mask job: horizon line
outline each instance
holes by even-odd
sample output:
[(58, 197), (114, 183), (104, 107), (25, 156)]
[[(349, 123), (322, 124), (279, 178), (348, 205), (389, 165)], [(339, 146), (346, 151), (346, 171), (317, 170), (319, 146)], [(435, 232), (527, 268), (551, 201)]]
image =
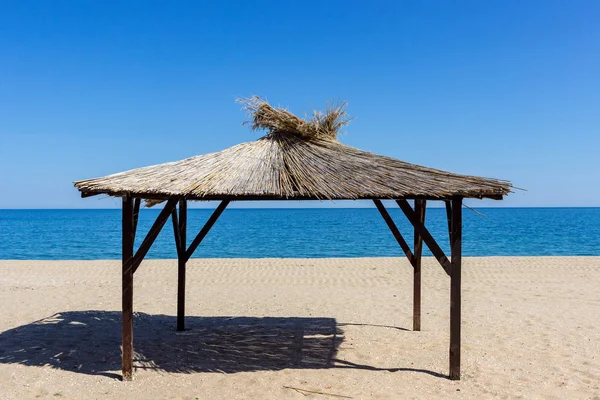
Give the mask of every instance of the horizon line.
[[(228, 210), (338, 210), (342, 209), (344, 210), (353, 209), (357, 210), (364, 209), (376, 209), (375, 205), (365, 207), (228, 207)], [(463, 208), (486, 209), (555, 209), (570, 208), (574, 209), (585, 208), (600, 208), (600, 206), (495, 206), (488, 206), (476, 207), (470, 206)], [(0, 208), (0, 211), (74, 211), (78, 210), (85, 211), (92, 211), (96, 210), (100, 211), (111, 210), (121, 210), (121, 207), (103, 208), (60, 208)], [(213, 208), (207, 207), (189, 207), (188, 210), (213, 210)], [(153, 208), (141, 207), (140, 210), (157, 210), (162, 209), (159, 207)], [(435, 208), (444, 209), (444, 206), (431, 206), (430, 208)]]

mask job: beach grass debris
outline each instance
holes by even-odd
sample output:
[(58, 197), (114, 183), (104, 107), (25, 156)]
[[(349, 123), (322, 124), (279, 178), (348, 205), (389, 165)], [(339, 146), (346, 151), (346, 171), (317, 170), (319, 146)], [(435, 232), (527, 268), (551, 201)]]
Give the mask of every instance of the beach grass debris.
[(304, 396), (308, 396), (308, 394), (316, 394), (340, 398), (352, 399), (354, 397), (343, 395), (337, 394), (311, 390), (290, 386), (284, 385), (283, 388), (293, 390), (304, 395)]

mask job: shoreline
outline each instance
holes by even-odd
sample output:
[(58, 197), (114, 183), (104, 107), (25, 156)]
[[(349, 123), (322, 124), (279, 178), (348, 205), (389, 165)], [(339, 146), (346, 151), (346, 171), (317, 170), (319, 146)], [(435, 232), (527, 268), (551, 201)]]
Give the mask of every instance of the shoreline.
[[(0, 398), (137, 398), (151, 392), (155, 398), (197, 398), (298, 399), (306, 397), (284, 386), (360, 398), (451, 398), (460, 393), (460, 398), (504, 397), (549, 398), (592, 398), (600, 395), (600, 345), (596, 337), (600, 313), (600, 256), (494, 256), (463, 258), (463, 376), (461, 381), (446, 380), (448, 356), (449, 277), (431, 256), (423, 258), (422, 332), (412, 332), (412, 270), (405, 258), (393, 257), (369, 258), (333, 258), (191, 259), (188, 265), (187, 310), (189, 332), (175, 333), (177, 260), (144, 260), (134, 279), (134, 321), (135, 381), (128, 383), (120, 382), (120, 260), (0, 260), (0, 300), (4, 307), (0, 331)], [(328, 397), (311, 393), (312, 399)]]
[[(241, 210), (316, 210), (320, 209), (324, 210), (339, 209), (375, 209), (376, 207), (371, 205), (369, 200), (345, 200), (348, 201), (363, 201), (370, 205), (364, 207), (345, 207), (327, 206), (317, 200), (300, 200), (303, 201), (311, 201), (318, 202), (318, 207), (236, 207), (232, 205), (228, 210), (236, 209)], [(468, 206), (475, 209), (579, 209), (600, 208), (594, 205), (595, 206), (484, 206), (480, 207), (476, 206)], [(86, 211), (103, 210), (121, 210), (121, 205), (110, 208), (0, 208), (0, 211), (41, 211), (52, 210), (69, 211), (73, 210), (75, 211), (82, 210)], [(188, 210), (214, 210), (214, 207), (189, 207)], [(428, 208), (439, 209), (445, 209), (445, 207), (434, 203)], [(156, 208), (142, 208), (141, 210), (160, 210), (160, 206)], [(218, 201), (211, 200), (211, 203), (218, 204)], [(432, 202), (443, 200), (430, 200)], [(271, 202), (277, 202), (276, 199)], [(290, 202), (295, 200), (286, 200)]]
[[(405, 261), (406, 259), (401, 256), (369, 256), (359, 257), (349, 256), (347, 257), (192, 257), (189, 262), (206, 260), (215, 261), (247, 260), (284, 261), (288, 260), (292, 261), (297, 260), (369, 260), (373, 259)], [(506, 259), (510, 258), (519, 259), (548, 259), (559, 258), (563, 259), (574, 258), (596, 258), (600, 259), (600, 255), (496, 255), (474, 256), (464, 256), (463, 254), (462, 259), (486, 259), (490, 258), (497, 259)], [(0, 264), (4, 263), (49, 262), (87, 262), (101, 262), (112, 263), (116, 262), (121, 263), (121, 259), (114, 258), (114, 259), (0, 259)], [(149, 261), (156, 262), (177, 262), (177, 258), (153, 258), (145, 257), (143, 262)], [(433, 256), (428, 255), (423, 255), (422, 259), (436, 260)]]

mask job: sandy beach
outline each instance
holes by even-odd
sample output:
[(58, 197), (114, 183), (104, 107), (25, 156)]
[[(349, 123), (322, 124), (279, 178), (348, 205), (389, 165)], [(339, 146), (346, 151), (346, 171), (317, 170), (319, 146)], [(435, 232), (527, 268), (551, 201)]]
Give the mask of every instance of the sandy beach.
[(125, 398), (212, 399), (327, 399), (491, 398), (600, 399), (600, 257), (486, 257), (463, 259), (462, 381), (448, 381), (449, 279), (432, 258), (424, 259), (422, 332), (412, 332), (412, 270), (405, 260), (398, 258), (325, 259), (193, 259), (188, 265), (187, 332), (175, 333), (176, 260), (147, 260), (135, 275), (134, 308), (137, 314), (134, 324), (135, 369), (133, 382), (120, 382), (120, 263), (116, 261), (0, 261), (0, 399), (121, 399)]

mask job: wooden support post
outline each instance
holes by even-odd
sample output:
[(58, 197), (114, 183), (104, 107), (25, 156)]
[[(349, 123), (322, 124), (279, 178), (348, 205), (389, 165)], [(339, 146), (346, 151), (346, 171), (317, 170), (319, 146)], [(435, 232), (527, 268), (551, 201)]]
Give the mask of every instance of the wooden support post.
[(449, 377), (453, 380), (460, 380), (461, 334), (461, 267), (462, 245), (462, 198), (455, 198), (452, 200), (451, 243), (451, 263), (450, 314), (450, 341), (449, 358), (450, 370)]
[(186, 252), (187, 244), (186, 240), (187, 210), (187, 201), (183, 198), (179, 203), (179, 211), (178, 232), (180, 249), (178, 251), (178, 281), (177, 304), (177, 331), (183, 331), (185, 328), (184, 320), (185, 316), (185, 295), (186, 273)]
[[(414, 261), (413, 298), (413, 331), (421, 331), (421, 263), (423, 243), (423, 239), (416, 229), (414, 231)], [(415, 199), (415, 212), (420, 223), (424, 225), (426, 206), (426, 200)]]
[(127, 381), (132, 380), (133, 358), (133, 266), (134, 244), (134, 205), (131, 196), (123, 197), (122, 210), (122, 380)]

